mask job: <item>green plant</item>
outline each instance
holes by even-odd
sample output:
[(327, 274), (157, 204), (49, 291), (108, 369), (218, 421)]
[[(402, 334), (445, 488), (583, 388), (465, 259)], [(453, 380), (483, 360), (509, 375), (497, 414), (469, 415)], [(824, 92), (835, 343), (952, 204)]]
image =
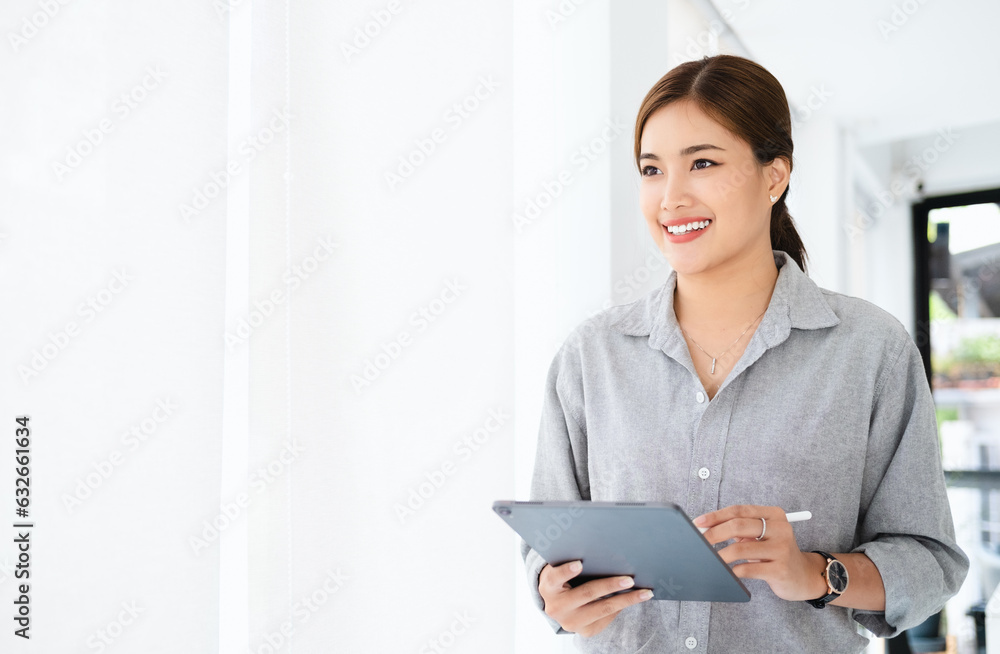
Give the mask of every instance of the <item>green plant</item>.
[(1000, 336), (989, 334), (975, 337), (963, 338), (952, 354), (955, 361), (962, 363), (1000, 363)]

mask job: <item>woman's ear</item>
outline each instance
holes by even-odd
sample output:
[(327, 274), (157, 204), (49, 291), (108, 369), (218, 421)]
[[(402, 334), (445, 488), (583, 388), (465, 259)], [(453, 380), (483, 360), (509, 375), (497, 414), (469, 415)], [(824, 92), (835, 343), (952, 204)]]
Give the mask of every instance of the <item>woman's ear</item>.
[(768, 166), (768, 175), (770, 182), (769, 191), (771, 195), (780, 197), (788, 185), (790, 174), (790, 168), (789, 163), (784, 157), (776, 157)]

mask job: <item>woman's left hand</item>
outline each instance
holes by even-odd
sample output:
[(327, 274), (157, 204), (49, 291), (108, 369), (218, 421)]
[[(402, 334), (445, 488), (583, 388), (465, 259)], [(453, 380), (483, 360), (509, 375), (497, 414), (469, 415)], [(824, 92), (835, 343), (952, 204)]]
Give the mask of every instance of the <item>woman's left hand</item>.
[[(736, 577), (761, 579), (767, 582), (774, 594), (785, 600), (796, 601), (816, 599), (826, 594), (827, 588), (824, 576), (825, 562), (820, 554), (802, 552), (798, 547), (792, 527), (781, 508), (749, 505), (734, 505), (697, 517), (693, 521), (696, 526), (707, 528), (704, 536), (712, 545), (730, 540), (735, 541), (717, 552), (727, 564), (742, 560), (746, 562), (730, 565)], [(763, 538), (757, 539), (764, 532)]]

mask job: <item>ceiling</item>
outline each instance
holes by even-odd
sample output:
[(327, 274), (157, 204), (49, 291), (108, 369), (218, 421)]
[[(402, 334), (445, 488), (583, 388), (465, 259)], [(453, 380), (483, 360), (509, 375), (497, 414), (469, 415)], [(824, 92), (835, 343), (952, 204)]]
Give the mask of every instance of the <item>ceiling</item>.
[(1000, 0), (841, 0), (837, 2), (812, 2), (785, 0), (705, 0), (722, 15), (750, 55), (780, 79), (792, 106), (806, 102), (816, 91), (830, 95), (820, 110), (853, 129), (859, 146), (902, 140), (949, 127), (959, 129), (1000, 122)]

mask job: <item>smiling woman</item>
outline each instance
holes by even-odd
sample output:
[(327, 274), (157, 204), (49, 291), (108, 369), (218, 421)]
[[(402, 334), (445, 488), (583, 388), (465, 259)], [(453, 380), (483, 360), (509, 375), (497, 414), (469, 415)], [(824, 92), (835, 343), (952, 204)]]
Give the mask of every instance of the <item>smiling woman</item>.
[[(525, 543), (521, 545), (535, 599), (557, 633), (576, 632), (578, 646), (585, 652), (861, 652), (867, 643), (857, 623), (882, 637), (895, 634), (937, 612), (958, 589), (968, 570), (968, 559), (956, 544), (938, 449), (933, 403), (916, 346), (899, 321), (869, 302), (821, 289), (804, 273), (806, 252), (785, 206), (792, 165), (791, 123), (785, 94), (777, 80), (758, 64), (739, 57), (721, 55), (679, 65), (655, 84), (642, 103), (636, 122), (634, 152), (641, 176), (640, 205), (652, 238), (674, 269), (663, 286), (634, 303), (604, 310), (580, 324), (553, 359), (548, 375), (532, 487), (532, 500), (652, 501), (682, 506), (754, 596), (747, 604), (650, 601), (645, 589), (633, 588), (628, 572), (572, 586), (568, 582), (583, 571), (577, 561), (550, 565)], [(785, 512), (810, 510), (815, 519), (791, 526)]]
[[(761, 244), (769, 234), (772, 248), (787, 252), (805, 272), (806, 252), (785, 205), (792, 164), (791, 120), (787, 101), (778, 81), (760, 66), (743, 58), (723, 56), (713, 58), (710, 66), (697, 62), (675, 68), (652, 88), (641, 106), (636, 123), (635, 160), (643, 179), (640, 203), (654, 239), (665, 253), (670, 243), (693, 241), (671, 238), (662, 231), (685, 224), (684, 198), (676, 196), (693, 193), (708, 195), (720, 210), (747, 224), (731, 226)], [(675, 207), (660, 206), (680, 200)], [(693, 218), (711, 221), (711, 216)]]

